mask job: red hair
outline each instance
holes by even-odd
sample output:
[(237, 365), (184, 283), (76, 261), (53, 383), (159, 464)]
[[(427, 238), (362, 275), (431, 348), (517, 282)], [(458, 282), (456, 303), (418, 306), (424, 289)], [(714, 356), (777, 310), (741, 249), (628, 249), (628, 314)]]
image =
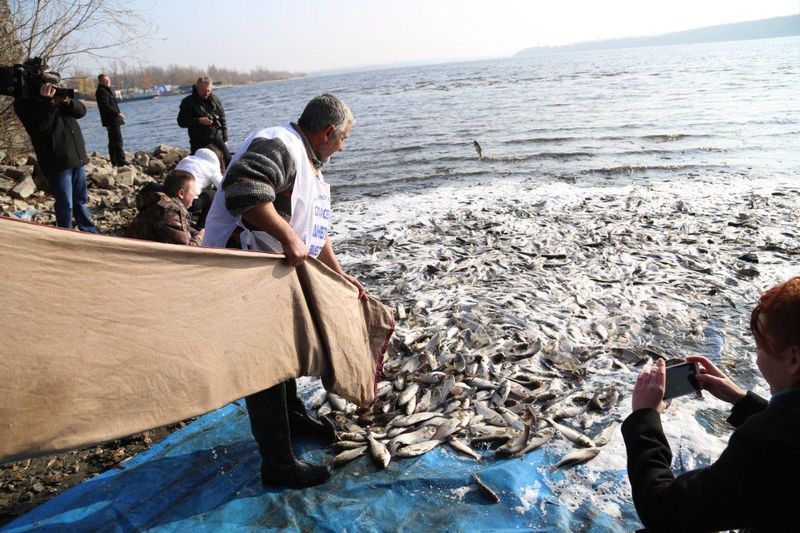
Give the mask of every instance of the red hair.
[[(800, 346), (800, 275), (773, 287), (764, 293), (751, 313), (750, 328), (757, 342), (763, 346), (768, 347), (770, 352), (777, 354), (791, 347)], [(759, 318), (762, 314), (767, 318), (765, 327), (759, 322)]]

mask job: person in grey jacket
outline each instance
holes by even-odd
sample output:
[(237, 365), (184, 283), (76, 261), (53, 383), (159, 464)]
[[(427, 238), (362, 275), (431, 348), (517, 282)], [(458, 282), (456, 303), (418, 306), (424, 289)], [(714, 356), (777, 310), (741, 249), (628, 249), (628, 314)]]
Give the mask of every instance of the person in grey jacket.
[(633, 411), (622, 426), (628, 457), (628, 472), (637, 513), (648, 531), (712, 531), (746, 528), (759, 531), (797, 531), (798, 527), (794, 507), (800, 499), (800, 339), (800, 277), (795, 277), (765, 292), (751, 314), (750, 328), (756, 340), (757, 365), (770, 388), (771, 398), (768, 402), (751, 392), (744, 391), (704, 356), (691, 356), (686, 358), (699, 364), (701, 373), (696, 377), (703, 389), (733, 406), (728, 422), (736, 428), (720, 457), (709, 467), (688, 471), (675, 478), (670, 467), (672, 455), (661, 425), (660, 415), (667, 406), (663, 399), (665, 387), (665, 366), (663, 360), (643, 371), (638, 377), (632, 397)]

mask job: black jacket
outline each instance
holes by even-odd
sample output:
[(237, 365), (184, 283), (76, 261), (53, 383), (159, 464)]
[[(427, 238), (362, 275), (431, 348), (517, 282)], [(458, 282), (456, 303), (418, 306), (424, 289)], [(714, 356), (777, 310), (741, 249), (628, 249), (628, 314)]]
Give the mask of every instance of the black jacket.
[[(192, 153), (201, 148), (220, 140), (226, 143), (228, 139), (227, 127), (224, 109), (221, 102), (213, 92), (205, 101), (201, 100), (194, 86), (191, 94), (181, 101), (177, 122), (180, 127), (188, 129)], [(210, 127), (199, 124), (198, 119), (202, 117), (214, 118), (218, 119)]]
[(709, 467), (689, 471), (675, 478), (670, 469), (672, 456), (661, 426), (660, 415), (653, 409), (640, 409), (631, 414), (623, 424), (622, 430), (628, 453), (628, 470), (635, 507), (640, 518), (649, 531), (713, 531), (741, 528), (749, 528), (758, 531), (798, 531), (797, 505), (800, 501), (800, 390), (793, 390), (774, 398), (771, 404), (751, 393), (735, 404), (728, 422), (737, 427), (720, 457)]
[(97, 103), (101, 118), (101, 122), (104, 127), (107, 127), (119, 121), (118, 116), (120, 112), (117, 101), (111, 89), (103, 85), (98, 85), (95, 94)]
[(14, 110), (27, 131), (32, 143), (39, 163), (45, 174), (49, 174), (80, 166), (88, 162), (83, 136), (77, 120), (86, 115), (86, 109), (83, 103), (75, 99), (66, 104), (56, 104), (49, 98), (38, 96), (32, 99), (15, 98)]

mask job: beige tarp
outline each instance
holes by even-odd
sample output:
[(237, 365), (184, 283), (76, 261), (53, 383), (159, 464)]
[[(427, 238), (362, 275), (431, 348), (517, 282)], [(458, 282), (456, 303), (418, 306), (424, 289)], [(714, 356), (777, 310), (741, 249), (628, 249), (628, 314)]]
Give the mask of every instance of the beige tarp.
[(391, 312), (375, 300), (359, 301), (352, 285), (314, 259), (296, 269), (288, 266), (280, 256), (251, 252), (197, 248), (86, 234), (0, 218), (0, 390), (0, 463), (88, 446), (201, 414), (294, 376), (320, 376), (326, 388), (356, 403), (367, 404), (374, 399), (376, 368), (394, 326)]

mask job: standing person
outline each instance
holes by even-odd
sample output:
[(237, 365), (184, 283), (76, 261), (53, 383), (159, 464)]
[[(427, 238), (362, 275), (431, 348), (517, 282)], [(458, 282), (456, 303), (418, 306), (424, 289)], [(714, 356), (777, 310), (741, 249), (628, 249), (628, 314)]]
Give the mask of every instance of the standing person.
[[(235, 227), (242, 228), (241, 240), (243, 248), (284, 254), (290, 266), (298, 266), (309, 256), (316, 257), (345, 278), (358, 290), (360, 298), (366, 298), (366, 291), (355, 278), (344, 273), (336, 257), (328, 233), (330, 222), (330, 187), (323, 179), (321, 168), (333, 154), (342, 149), (354, 122), (352, 112), (346, 104), (332, 95), (325, 94), (310, 100), (297, 123), (259, 130), (250, 135), (239, 147), (222, 183), (222, 190), (217, 192), (207, 219), (205, 246), (224, 247)], [(291, 434), (305, 434), (331, 440), (331, 430), (308, 416), (303, 403), (297, 396), (295, 383), (293, 379), (247, 397), (246, 402), (252, 432), (262, 457), (261, 484), (299, 488), (322, 484), (330, 477), (330, 467), (298, 460), (292, 452)]]
[(739, 387), (705, 357), (691, 356), (686, 358), (699, 364), (701, 373), (696, 376), (703, 389), (733, 406), (728, 422), (736, 428), (720, 457), (708, 467), (689, 471), (675, 478), (670, 468), (672, 455), (661, 425), (660, 415), (667, 406), (663, 399), (665, 388), (665, 366), (663, 360), (643, 371), (638, 378), (632, 396), (633, 411), (622, 426), (628, 457), (628, 470), (635, 507), (641, 520), (649, 531), (711, 531), (746, 528), (761, 531), (797, 531), (795, 506), (800, 499), (800, 313), (800, 277), (795, 277), (764, 292), (751, 314), (750, 327), (756, 342), (756, 363), (770, 389), (771, 399), (767, 401)]
[(218, 97), (212, 93), (212, 80), (208, 77), (200, 77), (192, 89), (192, 94), (184, 98), (181, 102), (177, 121), (179, 126), (188, 129), (191, 154), (195, 154), (197, 150), (211, 144), (217, 146), (223, 153), (226, 165), (230, 162), (231, 156), (226, 144), (228, 140), (227, 126), (224, 109)]
[[(56, 220), (59, 227), (73, 228), (73, 216), (80, 231), (96, 233), (97, 229), (92, 221), (87, 207), (88, 195), (84, 166), (88, 161), (83, 136), (77, 120), (86, 115), (86, 108), (80, 101), (56, 94), (56, 86), (51, 83), (43, 83), (36, 94), (26, 97), (19, 97), (14, 99), (14, 110), (29, 135), (40, 166), (46, 177), (55, 201)], [(30, 68), (40, 68), (46, 73), (46, 65), (36, 58), (28, 61), (24, 64)]]
[(109, 77), (105, 74), (98, 75), (98, 84), (95, 95), (101, 118), (102, 125), (107, 129), (108, 139), (109, 158), (113, 166), (121, 166), (126, 165), (121, 128), (125, 120), (125, 115), (121, 113), (115, 96), (111, 88), (111, 82)]

